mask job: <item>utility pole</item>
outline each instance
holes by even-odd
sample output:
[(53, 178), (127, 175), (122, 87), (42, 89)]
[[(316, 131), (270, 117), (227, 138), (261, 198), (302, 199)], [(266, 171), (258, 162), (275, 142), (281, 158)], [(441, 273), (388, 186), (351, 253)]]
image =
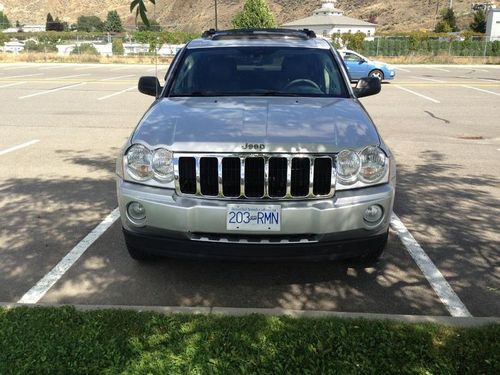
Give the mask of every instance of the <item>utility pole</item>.
[(218, 28), (218, 20), (217, 5), (217, 0), (215, 0), (215, 30), (219, 29)]
[(452, 9), (453, 7), (453, 0), (450, 0), (449, 3), (449, 8)]

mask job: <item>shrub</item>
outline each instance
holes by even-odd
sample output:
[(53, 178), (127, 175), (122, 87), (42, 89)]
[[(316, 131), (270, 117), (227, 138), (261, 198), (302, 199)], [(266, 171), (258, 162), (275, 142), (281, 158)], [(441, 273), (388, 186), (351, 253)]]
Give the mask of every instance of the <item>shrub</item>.
[(112, 41), (112, 51), (113, 55), (123, 55), (124, 53), (124, 51), (123, 42), (121, 38), (114, 38)]
[(78, 48), (78, 46), (70, 53), (73, 54), (78, 54), (95, 55), (99, 55), (99, 53), (95, 47), (91, 44), (87, 43), (84, 43), (79, 46)]

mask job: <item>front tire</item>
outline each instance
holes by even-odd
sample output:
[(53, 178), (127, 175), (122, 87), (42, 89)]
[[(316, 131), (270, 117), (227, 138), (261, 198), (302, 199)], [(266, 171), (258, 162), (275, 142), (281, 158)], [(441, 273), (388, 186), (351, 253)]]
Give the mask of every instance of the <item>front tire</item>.
[(375, 77), (379, 79), (381, 81), (383, 81), (385, 77), (384, 78), (384, 74), (381, 70), (377, 69), (374, 69), (369, 73), (369, 77)]

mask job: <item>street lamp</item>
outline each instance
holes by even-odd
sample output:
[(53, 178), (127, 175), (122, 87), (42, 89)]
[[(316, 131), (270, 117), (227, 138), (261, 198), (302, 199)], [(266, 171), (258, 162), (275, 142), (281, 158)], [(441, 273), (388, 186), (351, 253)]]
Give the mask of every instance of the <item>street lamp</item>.
[(219, 29), (218, 28), (218, 21), (217, 6), (217, 0), (213, 0), (215, 1), (215, 30)]

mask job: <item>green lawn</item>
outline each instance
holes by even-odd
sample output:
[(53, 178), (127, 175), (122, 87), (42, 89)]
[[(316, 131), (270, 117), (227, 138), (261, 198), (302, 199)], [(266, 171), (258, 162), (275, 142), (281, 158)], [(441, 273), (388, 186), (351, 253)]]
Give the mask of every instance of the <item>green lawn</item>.
[(167, 315), (116, 310), (78, 311), (71, 307), (57, 308), (23, 308), (0, 309), (0, 374), (22, 373), (45, 374), (97, 373), (206, 374), (220, 373), (225, 374), (349, 374), (353, 373), (386, 374), (500, 374), (500, 324), (472, 328), (447, 327), (429, 324), (407, 324), (394, 322), (325, 318), (318, 319), (262, 316), (256, 315), (233, 317), (214, 315)]

